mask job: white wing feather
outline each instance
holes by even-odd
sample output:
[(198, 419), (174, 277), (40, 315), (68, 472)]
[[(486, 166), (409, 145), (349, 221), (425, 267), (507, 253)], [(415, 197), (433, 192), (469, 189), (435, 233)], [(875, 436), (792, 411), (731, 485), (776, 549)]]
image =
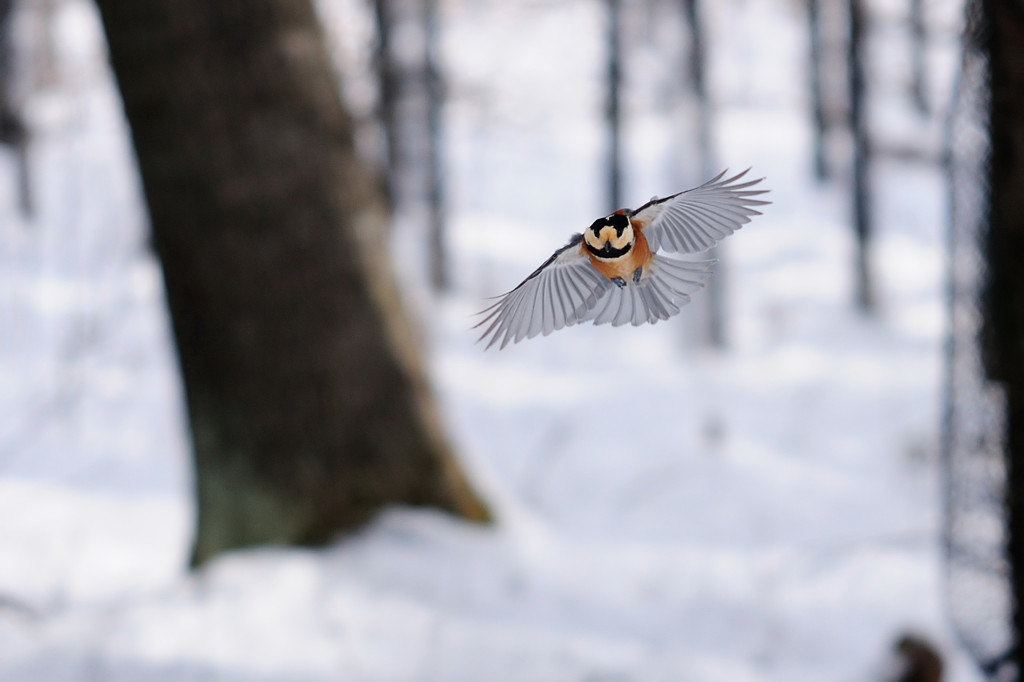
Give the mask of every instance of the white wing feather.
[(605, 289), (614, 285), (594, 269), (587, 257), (579, 252), (580, 235), (576, 235), (567, 245), (558, 251), (517, 287), (499, 298), (497, 302), (480, 313), (484, 317), (475, 327), (487, 326), (478, 341), (490, 337), (486, 349), (498, 343), (500, 348), (540, 334), (547, 335), (556, 330), (579, 323)]
[(609, 324), (619, 326), (629, 323), (635, 326), (667, 319), (679, 313), (682, 307), (690, 301), (690, 295), (704, 286), (711, 274), (711, 268), (716, 261), (682, 261), (659, 255), (655, 255), (646, 275), (639, 284), (628, 283), (625, 287), (612, 286), (606, 289), (589, 310), (584, 312), (579, 321), (593, 321), (594, 325)]
[(747, 189), (761, 182), (764, 178), (738, 183), (748, 170), (724, 180), (725, 171), (701, 186), (661, 199), (654, 199), (632, 213), (631, 217), (645, 225), (643, 232), (652, 251), (687, 253), (698, 253), (706, 250), (750, 221), (751, 217), (761, 213), (752, 207), (771, 203), (751, 198), (768, 191)]

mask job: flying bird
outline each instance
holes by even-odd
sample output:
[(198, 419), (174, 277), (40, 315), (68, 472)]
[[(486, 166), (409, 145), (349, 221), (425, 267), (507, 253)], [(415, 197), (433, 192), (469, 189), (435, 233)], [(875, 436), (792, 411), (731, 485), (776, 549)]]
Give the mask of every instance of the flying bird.
[(574, 234), (570, 240), (514, 289), (498, 297), (496, 302), (479, 313), (483, 319), (473, 328), (486, 327), (477, 342), (487, 339), (486, 349), (496, 344), (500, 347), (583, 322), (614, 325), (655, 323), (673, 316), (690, 300), (690, 295), (704, 285), (716, 260), (688, 261), (667, 257), (660, 252), (687, 254), (702, 253), (761, 213), (753, 207), (771, 202), (752, 198), (769, 192), (763, 189), (750, 189), (764, 178), (740, 182), (749, 169), (723, 181), (726, 171), (697, 187), (663, 198), (653, 198), (636, 210), (620, 209), (593, 222), (582, 234)]

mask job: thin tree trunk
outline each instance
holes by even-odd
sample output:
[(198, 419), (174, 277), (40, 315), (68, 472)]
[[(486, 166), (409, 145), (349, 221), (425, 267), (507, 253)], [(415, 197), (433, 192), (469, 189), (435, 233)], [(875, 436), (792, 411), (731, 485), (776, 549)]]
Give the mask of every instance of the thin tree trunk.
[(15, 54), (13, 40), (12, 18), (15, 5), (14, 0), (0, 0), (0, 143), (11, 147), (15, 154), (17, 166), (17, 193), (20, 211), (27, 217), (31, 216), (33, 206), (28, 158), (29, 132), (15, 101), (13, 84), (14, 80)]
[(927, 39), (927, 27), (925, 19), (924, 0), (910, 0), (911, 49), (912, 53), (911, 95), (916, 108), (923, 116), (929, 113), (929, 107), (927, 93), (927, 68), (926, 61)]
[(607, 182), (608, 204), (610, 209), (622, 208), (621, 91), (622, 69), (622, 49), (620, 36), (621, 24), (621, 0), (606, 0), (607, 18), (607, 43), (608, 57), (606, 77), (606, 122), (608, 138), (608, 169)]
[(398, 107), (400, 83), (399, 69), (393, 51), (392, 31), (394, 19), (393, 0), (374, 0), (374, 5), (378, 39), (374, 57), (374, 61), (379, 89), (378, 114), (385, 139), (386, 151), (384, 160), (388, 204), (394, 206), (398, 196), (398, 181), (397, 176), (400, 166), (400, 133), (398, 121)]
[(354, 154), (352, 124), (340, 102), (337, 74), (333, 71), (310, 0), (98, 0), (135, 145), (158, 252), (161, 258), (188, 403), (195, 453), (199, 514), (193, 561), (198, 563), (225, 549), (268, 543), (320, 544), (366, 520), (380, 507), (397, 502), (436, 506), (479, 520), (487, 514), (464, 480), (443, 437), (387, 265), (381, 193)]
[(13, 80), (14, 58), (12, 20), (14, 5), (14, 0), (0, 0), (0, 144), (11, 145), (19, 137), (21, 129), (19, 121), (14, 110), (13, 95)]
[(706, 81), (706, 56), (699, 0), (683, 0), (687, 28), (689, 29), (689, 40), (690, 48), (687, 62), (690, 81), (697, 104), (697, 126), (698, 148), (702, 175), (709, 177), (717, 172), (713, 164), (710, 101)]
[[(697, 106), (697, 137), (700, 168), (702, 179), (708, 179), (718, 172), (714, 161), (711, 118), (711, 104), (706, 79), (706, 54), (700, 4), (700, 0), (683, 0), (685, 22), (689, 30), (689, 45), (688, 66), (689, 78)], [(706, 305), (706, 343), (713, 348), (724, 348), (726, 341), (725, 318), (724, 310), (726, 281), (724, 268), (719, 267), (718, 276), (707, 286)], [(713, 258), (721, 258), (720, 248), (714, 247), (708, 255)]]
[(828, 170), (825, 150), (827, 129), (822, 79), (823, 48), (822, 43), (821, 0), (808, 0), (809, 58), (809, 87), (811, 98), (814, 135), (814, 164), (815, 176), (820, 183), (828, 177)]
[[(990, 72), (990, 103), (989, 230), (985, 244), (989, 278), (984, 294), (983, 358), (989, 378), (1001, 382), (1005, 388), (1006, 416), (1005, 450), (1008, 474), (1008, 500), (1009, 539), (1007, 551), (1012, 573), (1011, 581), (1015, 598), (1014, 628), (1019, 642), (1024, 629), (1024, 506), (1021, 502), (1024, 497), (1024, 270), (1021, 266), (1024, 261), (1024, 6), (1012, 0), (983, 0), (987, 24), (987, 48)], [(1019, 670), (1024, 670), (1024, 650), (1018, 647), (1013, 653)]]
[(848, 60), (850, 127), (853, 143), (853, 179), (852, 196), (854, 229), (856, 242), (855, 265), (855, 294), (857, 307), (864, 312), (872, 312), (875, 305), (870, 267), (870, 247), (872, 234), (869, 165), (869, 148), (867, 124), (864, 113), (865, 82), (863, 56), (864, 52), (864, 15), (863, 0), (848, 0), (849, 16), (849, 37)]
[(445, 231), (443, 149), (443, 119), (444, 91), (439, 63), (440, 39), (437, 0), (424, 0), (424, 28), (426, 48), (424, 71), (426, 88), (428, 144), (426, 169), (427, 175), (427, 199), (429, 215), (429, 250), (431, 281), (435, 291), (445, 291), (450, 285), (445, 238)]

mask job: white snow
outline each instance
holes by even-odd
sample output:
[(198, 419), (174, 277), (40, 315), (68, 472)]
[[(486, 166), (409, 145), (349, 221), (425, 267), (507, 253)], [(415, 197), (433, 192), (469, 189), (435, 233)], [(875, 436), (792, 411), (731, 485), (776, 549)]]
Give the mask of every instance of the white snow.
[[(906, 629), (925, 634), (943, 649), (954, 682), (980, 679), (959, 649), (944, 609), (937, 454), (940, 398), (945, 190), (940, 169), (906, 161), (881, 161), (873, 167), (878, 235), (873, 249), (879, 313), (866, 318), (852, 308), (852, 241), (842, 177), (820, 187), (811, 179), (803, 20), (796, 4), (780, 1), (707, 3), (718, 163), (766, 177), (773, 205), (725, 243), (718, 275), (728, 306), (728, 348), (714, 352), (695, 343), (702, 308), (694, 304), (672, 321), (645, 328), (575, 327), (494, 353), (475, 345), (471, 314), (511, 287), (593, 217), (602, 214), (601, 17), (597, 1), (445, 2), (443, 58), (450, 77), (446, 128), (455, 291), (441, 298), (423, 292), (414, 210), (400, 218), (395, 252), (414, 312), (423, 324), (434, 385), (460, 460), (498, 516), (494, 527), (477, 527), (429, 510), (389, 509), (362, 531), (320, 550), (265, 548), (225, 555), (194, 575), (185, 572), (193, 517), (187, 435), (158, 266), (145, 247), (145, 215), (125, 127), (90, 3), (63, 0), (57, 25), (62, 82), (31, 94), (37, 215), (27, 221), (16, 212), (13, 157), (0, 147), (0, 657), (2, 680), (221, 681), (661, 680), (810, 682), (881, 679), (892, 640)], [(660, 4), (632, 15), (627, 193), (638, 203), (701, 179), (684, 134), (691, 124), (668, 118), (690, 109), (667, 89), (682, 59)], [(372, 27), (357, 3), (323, 1), (334, 35)], [(875, 116), (904, 132), (911, 106), (890, 83)], [(943, 53), (931, 87), (941, 101), (956, 60)], [(367, 64), (366, 55), (338, 50), (342, 64)], [(923, 125), (920, 144), (935, 144), (937, 132)]]

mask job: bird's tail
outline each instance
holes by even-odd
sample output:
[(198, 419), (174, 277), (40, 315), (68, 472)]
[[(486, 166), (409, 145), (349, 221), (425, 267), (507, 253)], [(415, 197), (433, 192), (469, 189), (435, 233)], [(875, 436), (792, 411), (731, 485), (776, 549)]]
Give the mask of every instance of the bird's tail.
[(584, 319), (593, 321), (594, 325), (609, 324), (619, 326), (629, 323), (635, 326), (667, 319), (679, 313), (682, 307), (690, 301), (690, 295), (705, 285), (712, 272), (711, 268), (717, 261), (689, 261), (679, 260), (660, 255), (654, 255), (648, 270), (638, 284), (628, 283), (623, 287), (609, 287), (597, 302)]

